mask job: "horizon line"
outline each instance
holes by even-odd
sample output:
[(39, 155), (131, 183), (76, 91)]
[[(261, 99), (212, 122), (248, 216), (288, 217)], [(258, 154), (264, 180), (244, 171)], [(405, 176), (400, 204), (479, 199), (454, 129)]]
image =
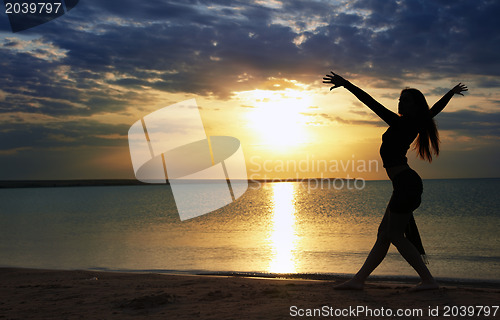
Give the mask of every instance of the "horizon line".
[[(132, 178), (128, 179), (35, 179), (29, 180), (25, 179), (13, 180), (0, 180), (0, 189), (5, 188), (25, 188), (48, 187), (66, 187), (89, 186), (121, 186), (144, 185), (170, 185), (169, 181), (158, 183), (147, 183)], [(320, 177), (316, 178), (284, 178), (262, 179), (246, 179), (247, 183), (268, 183), (291, 182), (326, 181), (330, 182), (339, 180), (346, 181), (357, 181), (361, 180), (368, 181), (391, 181), (388, 179), (374, 179), (370, 180), (359, 178), (329, 178)], [(234, 182), (245, 181), (245, 179), (174, 179), (182, 183), (211, 183), (232, 181)], [(499, 179), (500, 177), (478, 177), (474, 178), (440, 178), (422, 179), (425, 180), (444, 180), (467, 179)]]

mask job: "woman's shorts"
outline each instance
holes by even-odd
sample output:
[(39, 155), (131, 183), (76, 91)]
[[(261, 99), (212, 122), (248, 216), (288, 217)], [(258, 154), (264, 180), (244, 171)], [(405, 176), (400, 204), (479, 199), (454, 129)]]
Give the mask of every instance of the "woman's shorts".
[(420, 206), (423, 189), (422, 180), (418, 174), (413, 169), (408, 169), (397, 174), (392, 181), (393, 187), (393, 192), (388, 206), (391, 212), (396, 213), (411, 213)]

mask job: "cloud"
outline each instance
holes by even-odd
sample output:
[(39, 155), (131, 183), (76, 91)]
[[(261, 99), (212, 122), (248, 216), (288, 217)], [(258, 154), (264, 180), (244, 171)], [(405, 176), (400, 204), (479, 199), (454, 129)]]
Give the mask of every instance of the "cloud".
[[(466, 73), (480, 75), (490, 80), (482, 83), (486, 86), (496, 85), (493, 77), (500, 75), (500, 64), (496, 56), (500, 42), (496, 17), (500, 10), (500, 3), (489, 1), (455, 1), (453, 7), (442, 1), (378, 1), (359, 0), (352, 3), (292, 0), (271, 8), (258, 3), (218, 1), (213, 2), (175, 1), (92, 1), (88, 0), (67, 15), (34, 29), (32, 33), (40, 32), (43, 36), (36, 40), (37, 49), (19, 52), (20, 40), (11, 39), (4, 43), (0, 53), (4, 68), (0, 86), (16, 93), (23, 87), (29, 90), (16, 98), (19, 105), (8, 104), (1, 109), (5, 113), (15, 107), (25, 112), (41, 112), (49, 114), (73, 114), (88, 115), (104, 112), (105, 105), (113, 112), (124, 110), (130, 97), (110, 89), (111, 87), (145, 92), (151, 90), (213, 96), (227, 100), (234, 91), (254, 89), (267, 84), (270, 77), (293, 79), (310, 84), (331, 67), (343, 73), (367, 76), (377, 79), (370, 85), (378, 87), (400, 87), (402, 80), (425, 76), (435, 79)], [(39, 100), (60, 99), (72, 100), (57, 108), (50, 108)], [(53, 71), (67, 66), (65, 79)], [(29, 107), (30, 103), (38, 103), (45, 107), (35, 111)], [(248, 74), (246, 81), (241, 81), (241, 74)], [(298, 46), (297, 37), (303, 38)], [(26, 101), (19, 101), (23, 95)]]
[(500, 79), (497, 78), (499, 77), (494, 77), (489, 76), (485, 77), (479, 77), (476, 81), (478, 87), (489, 88), (500, 88)]
[(381, 127), (386, 126), (385, 122), (381, 120), (375, 120), (353, 119), (345, 118), (338, 116), (332, 116), (326, 113), (301, 112), (301, 114), (307, 116), (312, 117), (316, 120), (308, 123), (315, 124), (324, 122), (320, 119), (325, 119), (331, 122), (335, 122), (348, 125), (365, 125)]
[(3, 123), (0, 130), (0, 151), (17, 150), (23, 150), (37, 148), (61, 148), (81, 146), (100, 147), (127, 146), (127, 134), (129, 125), (119, 124), (107, 124), (91, 120), (80, 120), (70, 121), (47, 121), (43, 123), (26, 123), (22, 121), (16, 121), (9, 123)]
[[(446, 130), (453, 131), (463, 136), (467, 136), (473, 138), (489, 138), (500, 139), (500, 112), (483, 112), (472, 110), (461, 110), (453, 112), (441, 112), (436, 118), (439, 130)], [(350, 112), (366, 117), (372, 118), (375, 120), (365, 119), (355, 119), (330, 115), (325, 113), (303, 112), (300, 114), (315, 118), (317, 123), (322, 121), (317, 119), (325, 119), (331, 122), (335, 122), (350, 125), (364, 125), (382, 127), (387, 127), (386, 123), (379, 119), (369, 116), (372, 114), (364, 112), (352, 111)]]
[(438, 115), (437, 118), (438, 126), (440, 130), (451, 130), (467, 136), (485, 138), (496, 137), (496, 139), (500, 138), (500, 112), (480, 112), (473, 110), (460, 110), (453, 112), (444, 112)]
[(495, 57), (500, 42), (498, 33), (491, 33), (499, 27), (494, 25), (495, 17), (500, 11), (500, 4), (492, 1), (482, 2), (457, 1), (451, 6), (441, 1), (386, 1), (382, 2), (362, 0), (353, 2), (353, 10), (346, 13), (342, 12), (333, 13), (329, 24), (321, 28), (301, 46), (311, 47), (311, 52), (320, 52), (317, 58), (336, 66), (339, 71), (356, 73), (384, 79), (418, 78), (425, 74), (433, 79), (452, 76), (464, 73), (498, 75), (500, 71), (500, 65)]

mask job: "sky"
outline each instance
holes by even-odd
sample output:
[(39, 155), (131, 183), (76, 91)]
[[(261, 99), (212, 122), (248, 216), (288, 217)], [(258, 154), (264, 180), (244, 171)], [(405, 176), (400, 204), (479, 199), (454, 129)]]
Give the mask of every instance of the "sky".
[(409, 163), (424, 179), (500, 177), (500, 58), (499, 1), (391, 0), (386, 1), (364, 0), (328, 1), (316, 0), (182, 1), (80, 0), (77, 6), (59, 18), (25, 31), (13, 33), (3, 9), (0, 19), (0, 180), (77, 179), (134, 179), (127, 133), (133, 123), (156, 110), (189, 99), (196, 99), (207, 135), (224, 135), (239, 138), (250, 178), (270, 178), (345, 177), (372, 180), (387, 179), (378, 151), (386, 125), (344, 88), (330, 91), (321, 78), (332, 70), (359, 86), (388, 108), (396, 112), (399, 92), (407, 86), (422, 90), (431, 105), (458, 83), (465, 83), (470, 89), (464, 96), (455, 96), (443, 112), (436, 117), (441, 138), (441, 155), (430, 164), (416, 158), (415, 152), (408, 152)]

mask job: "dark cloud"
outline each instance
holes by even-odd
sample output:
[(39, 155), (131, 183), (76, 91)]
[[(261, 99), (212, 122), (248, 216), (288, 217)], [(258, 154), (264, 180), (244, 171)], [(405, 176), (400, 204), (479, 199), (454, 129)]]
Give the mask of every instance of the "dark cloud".
[(14, 118), (10, 123), (3, 123), (0, 130), (0, 152), (3, 151), (17, 149), (50, 148), (72, 147), (79, 146), (102, 146), (106, 147), (115, 146), (127, 146), (127, 133), (130, 125), (116, 124), (107, 124), (90, 120), (85, 120), (58, 122), (46, 122), (42, 124), (32, 123), (25, 123), (20, 118), (17, 122)]
[(440, 130), (451, 130), (467, 136), (482, 137), (500, 137), (500, 112), (480, 112), (473, 110), (459, 110), (461, 111), (449, 112), (445, 112), (441, 113), (436, 117)]
[[(19, 93), (20, 88), (27, 88), (25, 103), (5, 105), (0, 109), (4, 112), (17, 108), (25, 112), (40, 112), (50, 114), (94, 114), (104, 112), (107, 96), (111, 112), (127, 108), (125, 100), (131, 98), (114, 94), (105, 86), (114, 85), (126, 89), (145, 90), (151, 88), (168, 92), (182, 92), (228, 98), (232, 91), (254, 89), (272, 77), (288, 78), (310, 83), (331, 67), (346, 74), (360, 74), (376, 78), (375, 87), (400, 87), (402, 79), (428, 74), (435, 79), (459, 75), (463, 73), (480, 75), (490, 80), (479, 82), (485, 86), (498, 85), (494, 77), (500, 75), (500, 65), (497, 54), (500, 44), (497, 16), (500, 12), (500, 3), (491, 1), (454, 1), (453, 6), (441, 1), (385, 1), (357, 0), (349, 6), (327, 2), (297, 0), (285, 1), (280, 9), (239, 1), (89, 1), (82, 3), (68, 14), (54, 21), (33, 29), (25, 34), (42, 34), (42, 43), (49, 43), (65, 54), (57, 59), (44, 60), (34, 51), (20, 53), (14, 49), (20, 44), (14, 40), (4, 42), (0, 55), (3, 69), (0, 85), (7, 93)], [(34, 110), (28, 106), (33, 98), (62, 99), (85, 106), (81, 108), (66, 106)], [(63, 66), (68, 66), (65, 80), (54, 70)], [(239, 81), (242, 73), (252, 75), (247, 81)], [(296, 42), (298, 36), (304, 36), (301, 43)], [(109, 73), (116, 77), (105, 78)], [(98, 100), (97, 106), (89, 103)]]
[(491, 89), (492, 88), (500, 88), (500, 79), (497, 77), (480, 77), (475, 81), (477, 82), (477, 86), (479, 87)]
[[(304, 45), (314, 48), (313, 52), (318, 52), (323, 47), (317, 58), (329, 62), (342, 72), (352, 72), (387, 79), (417, 77), (423, 73), (429, 73), (433, 79), (458, 75), (463, 73), (499, 75), (500, 67), (495, 53), (498, 49), (500, 37), (494, 30), (498, 30), (495, 15), (500, 14), (500, 3), (491, 1), (472, 2), (468, 1), (455, 1), (452, 6), (436, 1), (360, 1), (354, 2), (354, 9), (363, 10), (363, 13), (333, 14), (331, 22), (308, 40)], [(342, 21), (351, 21), (348, 25)]]
[(71, 115), (89, 115), (99, 113), (122, 111), (128, 107), (128, 102), (134, 97), (140, 97), (132, 92), (121, 92), (102, 84), (101, 79), (96, 75), (92, 76), (90, 72), (80, 68), (69, 67), (62, 61), (52, 61), (39, 58), (31, 53), (21, 52), (14, 52), (4, 49), (0, 49), (0, 63), (3, 72), (0, 76), (0, 89), (6, 93), (6, 97), (0, 102), (1, 112), (16, 112), (35, 113), (64, 116)]

